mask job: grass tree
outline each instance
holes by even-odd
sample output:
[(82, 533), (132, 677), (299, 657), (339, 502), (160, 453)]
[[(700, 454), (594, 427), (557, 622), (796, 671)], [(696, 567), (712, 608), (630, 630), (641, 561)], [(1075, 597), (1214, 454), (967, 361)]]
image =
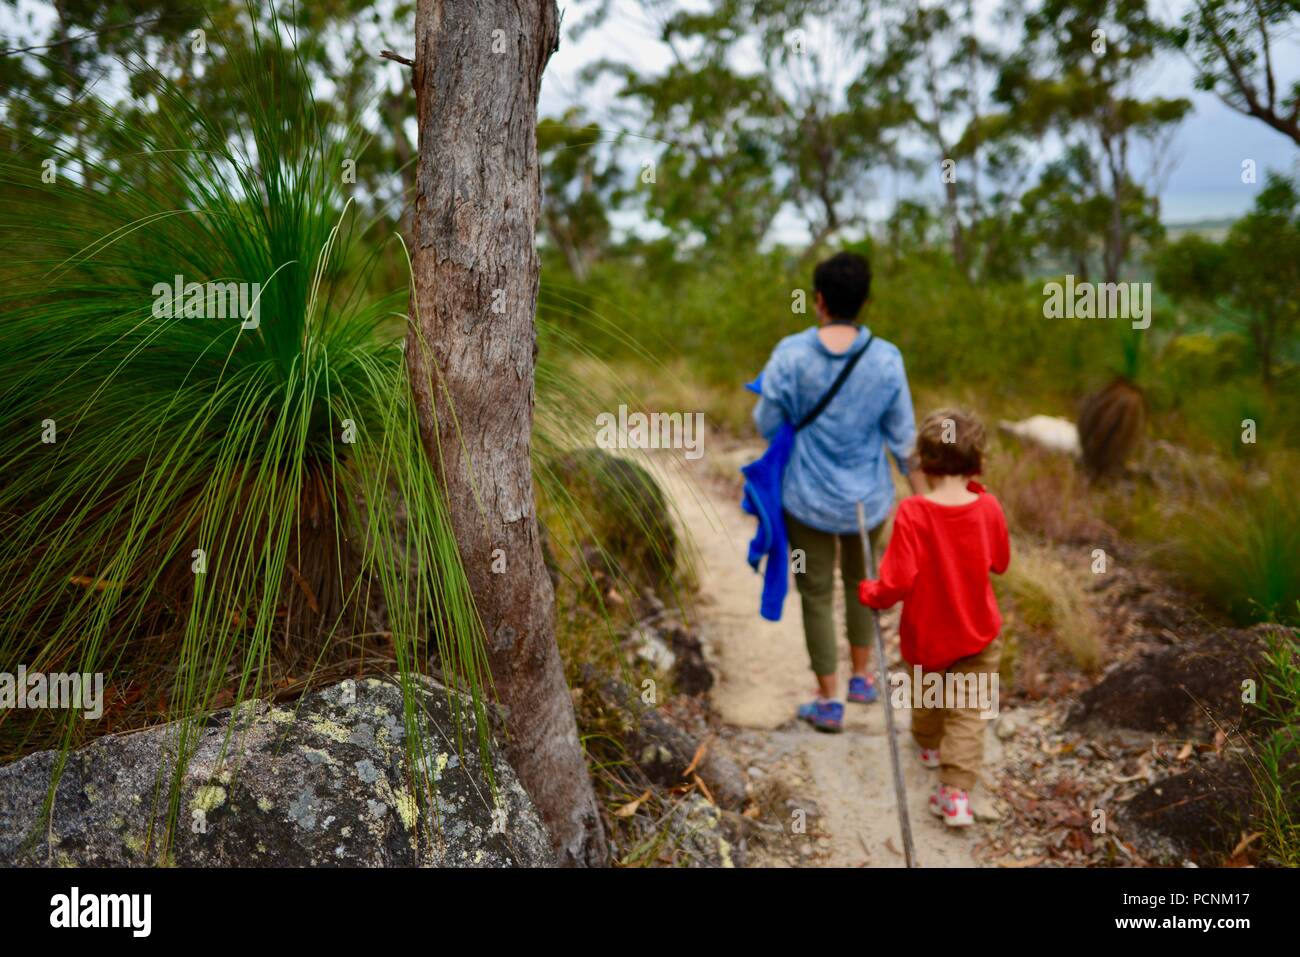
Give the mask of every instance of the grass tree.
[[(421, 749), (415, 686), (432, 667), (481, 720), (478, 746), (486, 749), (488, 673), (481, 627), (442, 489), (423, 443), (403, 344), (406, 294), (377, 295), (371, 265), (384, 254), (401, 258), (400, 244), (360, 240), (366, 230), (349, 195), (355, 158), (363, 153), (356, 131), (322, 119), (296, 54), (275, 36), (224, 53), (243, 60), (221, 117), (195, 107), (183, 89), (145, 66), (133, 69), (133, 82), (149, 91), (154, 110), (105, 116), (104, 150), (89, 160), (61, 141), (8, 129), (0, 165), (0, 219), (10, 225), (0, 320), (0, 671), (102, 673), (107, 687), (102, 721), (83, 721), (77, 712), (7, 710), (0, 717), (0, 756), (12, 757), (39, 747), (70, 747), (87, 736), (176, 718), (171, 802), (163, 842), (176, 823), (179, 776), (205, 714), (213, 708), (275, 694), (292, 697), (311, 684), (363, 673), (398, 673), (406, 689), (409, 746)], [(412, 777), (428, 765), (409, 754)]]

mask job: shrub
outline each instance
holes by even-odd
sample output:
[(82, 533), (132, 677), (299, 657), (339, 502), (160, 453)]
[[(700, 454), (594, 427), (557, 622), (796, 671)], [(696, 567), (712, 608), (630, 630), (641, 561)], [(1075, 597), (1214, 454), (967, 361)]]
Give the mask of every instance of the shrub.
[(1163, 560), (1213, 603), (1241, 623), (1294, 619), (1300, 595), (1300, 501), (1286, 486), (1274, 483), (1239, 489), (1215, 501), (1197, 501), (1180, 508), (1168, 523), (1171, 548), (1162, 551)]
[[(70, 710), (57, 720), (14, 710), (3, 715), (3, 757), (54, 744), (69, 747), (91, 732), (181, 718), (176, 755), (184, 763), (200, 716), (215, 707), (368, 670), (398, 671), (406, 684), (411, 748), (419, 748), (411, 684), (432, 658), (450, 684), (467, 692), (482, 719), (486, 674), (478, 619), (410, 400), (400, 324), (390, 322), (407, 298), (370, 296), (367, 272), (381, 248), (359, 249), (359, 230), (341, 191), (343, 161), (360, 146), (300, 96), (309, 89), (291, 52), (271, 42), (237, 55), (231, 113), (219, 121), (190, 105), (183, 90), (145, 69), (134, 80), (151, 86), (159, 109), (114, 136), (115, 149), (94, 167), (93, 188), (66, 177), (42, 184), (39, 157), (56, 156), (65, 170), (78, 162), (56, 144), (23, 137), (23, 149), (0, 168), (3, 221), (26, 224), (10, 241), (17, 276), (0, 294), (0, 670), (101, 672), (107, 677), (105, 721), (96, 726)], [(184, 281), (258, 283), (260, 315), (218, 313), (209, 299), (189, 314), (156, 309), (155, 287)]]
[(1017, 542), (1006, 574), (995, 581), (1000, 594), (1010, 598), (1017, 616), (1032, 631), (1049, 635), (1058, 649), (1078, 667), (1086, 671), (1095, 671), (1101, 664), (1103, 651), (1098, 620), (1088, 604), (1079, 572), (1071, 568), (1049, 548)]

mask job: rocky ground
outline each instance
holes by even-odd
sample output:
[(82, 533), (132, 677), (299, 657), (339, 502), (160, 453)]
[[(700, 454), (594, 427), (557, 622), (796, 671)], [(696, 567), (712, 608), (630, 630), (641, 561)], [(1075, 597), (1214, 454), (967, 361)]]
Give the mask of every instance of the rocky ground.
[[(921, 866), (1132, 866), (1249, 863), (1251, 855), (1249, 750), (1240, 732), (1251, 716), (1242, 703), (1242, 682), (1251, 679), (1265, 647), (1266, 629), (1230, 630), (1197, 612), (1195, 601), (1152, 573), (1119, 567), (1097, 584), (1089, 601), (1102, 621), (1107, 656), (1101, 673), (1089, 675), (1030, 657), (988, 733), (985, 775), (972, 796), (978, 822), (969, 834), (950, 834), (924, 810), (934, 773), (919, 767), (901, 715), (900, 743), (914, 834)], [(851, 706), (844, 735), (819, 735), (789, 718), (810, 690), (796, 604), (790, 599), (782, 623), (765, 623), (756, 616), (760, 581), (742, 561), (752, 522), (738, 512), (736, 485), (702, 469), (691, 474), (676, 462), (658, 473), (694, 543), (699, 592), (690, 617), (717, 679), (708, 695), (710, 716), (694, 719), (714, 734), (714, 746), (744, 771), (743, 826), (736, 837), (750, 866), (900, 866), (903, 862), (881, 706)], [(899, 666), (893, 614), (883, 617), (891, 664)]]
[[(705, 469), (658, 462), (650, 510), (662, 515), (669, 500), (695, 591), (667, 602), (651, 587), (628, 600), (593, 557), (590, 587), (619, 610), (622, 667), (583, 663), (572, 676), (574, 700), (621, 864), (647, 866), (902, 866), (903, 857), (882, 704), (850, 707), (843, 735), (822, 735), (791, 719), (795, 706), (812, 694), (796, 601), (789, 598), (783, 622), (763, 622), (757, 614), (760, 579), (742, 560), (753, 522), (742, 514), (727, 452)], [(421, 720), (432, 748), (422, 768), (438, 780), (437, 821), (421, 822), (412, 796), (400, 688), (371, 678), (310, 692), (296, 707), (259, 703), (217, 713), (200, 729), (175, 809), (156, 800), (175, 726), (100, 739), (68, 757), (49, 822), (39, 815), (57, 759), (44, 751), (0, 769), (0, 864), (543, 865), (551, 860), (543, 827), (507, 764), (495, 761), (493, 796), (472, 748), (459, 751), (443, 691), (421, 691)], [(1115, 542), (1116, 569), (1096, 582), (1088, 600), (1106, 638), (1101, 673), (1088, 675), (1047, 654), (1022, 653), (987, 737), (985, 774), (973, 794), (977, 826), (951, 834), (925, 810), (936, 776), (917, 762), (902, 711), (896, 729), (920, 866), (1129, 866), (1251, 863), (1255, 859), (1249, 731), (1253, 714), (1244, 692), (1268, 643), (1268, 629), (1230, 630), (1197, 611), (1195, 601), (1126, 557)], [(900, 667), (894, 610), (881, 617), (890, 666)], [(616, 481), (635, 479), (633, 500), (646, 492), (639, 476), (624, 466)], [(738, 462), (753, 451), (739, 445), (728, 454)]]

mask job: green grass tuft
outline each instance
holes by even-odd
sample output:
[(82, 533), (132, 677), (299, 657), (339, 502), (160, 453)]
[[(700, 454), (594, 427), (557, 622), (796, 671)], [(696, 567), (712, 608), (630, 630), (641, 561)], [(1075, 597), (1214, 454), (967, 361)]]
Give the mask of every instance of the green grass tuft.
[[(104, 673), (107, 703), (102, 722), (84, 722), (77, 712), (8, 711), (0, 716), (0, 759), (170, 717), (180, 720), (175, 785), (204, 714), (213, 708), (365, 672), (397, 672), (407, 689), (408, 740), (419, 742), (411, 683), (432, 667), (472, 702), (485, 750), (488, 679), (478, 620), (433, 469), (424, 453), (409, 393), (402, 340), (406, 294), (373, 295), (369, 278), (379, 255), (402, 256), (401, 245), (368, 240), (345, 191), (344, 160), (361, 154), (355, 131), (324, 120), (293, 51), (274, 41), (243, 52), (233, 109), (219, 120), (195, 110), (178, 87), (143, 67), (135, 78), (150, 85), (159, 109), (136, 123), (115, 127), (112, 152), (92, 162), (92, 187), (65, 173), (49, 184), (40, 179), (44, 158), (69, 171), (81, 161), (57, 144), (27, 137), (0, 169), (0, 219), (10, 226), (8, 276), (0, 300), (0, 670)], [(259, 327), (241, 328), (246, 315), (156, 316), (154, 286), (186, 281), (256, 283), (261, 287)]]

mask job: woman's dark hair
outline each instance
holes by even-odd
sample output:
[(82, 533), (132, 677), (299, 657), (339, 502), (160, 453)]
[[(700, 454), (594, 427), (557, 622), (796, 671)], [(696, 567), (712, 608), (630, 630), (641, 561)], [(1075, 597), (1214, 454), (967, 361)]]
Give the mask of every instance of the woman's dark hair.
[(817, 264), (814, 270), (814, 291), (822, 294), (829, 314), (833, 319), (848, 322), (855, 321), (870, 293), (871, 271), (867, 258), (857, 253), (841, 252)]

